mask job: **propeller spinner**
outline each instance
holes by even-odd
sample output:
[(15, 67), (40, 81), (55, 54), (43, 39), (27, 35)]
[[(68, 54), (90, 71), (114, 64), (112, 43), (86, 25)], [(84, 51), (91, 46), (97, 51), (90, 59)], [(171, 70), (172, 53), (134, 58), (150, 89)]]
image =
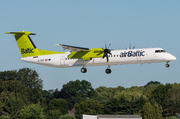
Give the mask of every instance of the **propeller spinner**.
[(101, 48), (104, 50), (103, 60), (105, 56), (107, 60), (108, 63), (109, 60), (108, 55), (109, 53), (112, 57), (111, 50), (109, 48), (111, 44), (109, 44), (108, 49), (106, 44), (105, 42), (105, 49)]

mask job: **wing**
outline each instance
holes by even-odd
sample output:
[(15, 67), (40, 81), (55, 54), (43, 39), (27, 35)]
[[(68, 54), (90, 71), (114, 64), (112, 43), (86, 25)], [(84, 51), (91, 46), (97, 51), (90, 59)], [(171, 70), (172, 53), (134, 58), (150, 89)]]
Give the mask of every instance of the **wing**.
[(79, 52), (82, 51), (90, 51), (92, 49), (87, 48), (79, 47), (67, 45), (61, 44), (56, 44), (59, 46), (63, 47), (64, 50), (67, 49), (71, 51)]

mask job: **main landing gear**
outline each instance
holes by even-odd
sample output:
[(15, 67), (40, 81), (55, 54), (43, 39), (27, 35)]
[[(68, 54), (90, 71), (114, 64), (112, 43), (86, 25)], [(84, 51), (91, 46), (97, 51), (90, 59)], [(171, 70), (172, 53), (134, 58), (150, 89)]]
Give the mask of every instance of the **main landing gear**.
[(84, 73), (88, 72), (87, 71), (87, 70), (84, 66), (82, 69), (81, 67), (81, 72)]
[[(108, 65), (108, 68), (105, 70), (106, 74), (110, 74), (111, 72), (111, 68), (110, 70), (111, 65)], [(84, 67), (82, 67), (81, 70), (82, 73), (86, 73), (87, 71), (88, 70)]]
[(110, 70), (111, 65), (108, 65), (108, 68), (105, 70), (106, 74), (110, 74), (111, 72), (111, 68)]
[(170, 67), (169, 61), (168, 60), (166, 65), (165, 65), (167, 68)]
[(111, 69), (107, 69), (104, 71), (108, 74), (112, 73), (111, 72)]

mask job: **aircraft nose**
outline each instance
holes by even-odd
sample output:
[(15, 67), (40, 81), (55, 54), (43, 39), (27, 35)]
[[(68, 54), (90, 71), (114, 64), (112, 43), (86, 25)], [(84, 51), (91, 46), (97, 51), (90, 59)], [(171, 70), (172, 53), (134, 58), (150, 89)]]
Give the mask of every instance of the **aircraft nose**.
[(176, 57), (172, 55), (172, 59), (173, 61), (176, 60)]
[(176, 57), (169, 53), (168, 54), (167, 56), (166, 54), (165, 60), (169, 61), (173, 61), (176, 60)]

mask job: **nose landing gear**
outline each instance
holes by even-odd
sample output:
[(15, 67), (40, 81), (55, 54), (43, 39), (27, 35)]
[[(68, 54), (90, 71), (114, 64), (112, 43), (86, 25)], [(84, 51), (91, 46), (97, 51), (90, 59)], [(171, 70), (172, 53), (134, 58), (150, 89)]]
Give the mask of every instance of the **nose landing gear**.
[(165, 65), (167, 68), (170, 67), (170, 64), (168, 64), (169, 62), (168, 60), (166, 65)]

